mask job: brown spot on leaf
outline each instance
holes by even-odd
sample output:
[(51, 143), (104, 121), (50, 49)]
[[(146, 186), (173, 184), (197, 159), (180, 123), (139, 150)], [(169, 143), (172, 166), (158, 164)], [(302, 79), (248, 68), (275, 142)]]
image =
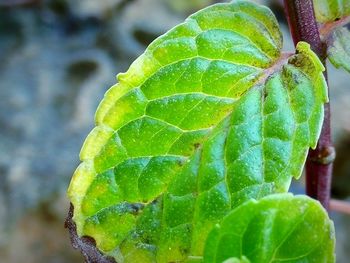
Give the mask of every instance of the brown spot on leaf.
[(194, 146), (195, 149), (197, 149), (202, 145), (199, 143), (195, 143)]
[(129, 208), (130, 209), (130, 213), (136, 215), (140, 213), (141, 211), (142, 213), (142, 211), (145, 206), (144, 204), (140, 203), (126, 203), (126, 204)]

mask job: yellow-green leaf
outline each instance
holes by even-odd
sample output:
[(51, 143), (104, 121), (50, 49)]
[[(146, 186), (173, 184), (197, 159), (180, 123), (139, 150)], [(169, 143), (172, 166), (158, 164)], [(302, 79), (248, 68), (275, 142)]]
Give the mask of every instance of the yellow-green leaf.
[(119, 262), (194, 262), (202, 258), (205, 241), (210, 230), (235, 207), (252, 198), (258, 199), (271, 193), (287, 191), (292, 177), (299, 178), (309, 147), (316, 147), (323, 119), (323, 105), (327, 100), (326, 84), (323, 75), (324, 68), (307, 43), (298, 43), (296, 54), (281, 54), (282, 38), (276, 19), (268, 8), (246, 1), (236, 1), (231, 3), (213, 5), (198, 12), (153, 42), (125, 73), (118, 75), (118, 83), (107, 92), (96, 113), (96, 126), (88, 136), (82, 148), (80, 156), (82, 162), (73, 176), (68, 192), (69, 197), (74, 207), (74, 219), (79, 234), (93, 237), (101, 251), (114, 257)]

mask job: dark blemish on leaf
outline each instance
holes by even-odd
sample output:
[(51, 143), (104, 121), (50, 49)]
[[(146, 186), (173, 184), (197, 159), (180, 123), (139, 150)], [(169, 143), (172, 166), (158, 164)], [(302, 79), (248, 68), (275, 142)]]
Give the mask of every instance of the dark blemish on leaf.
[(184, 255), (188, 255), (190, 252), (191, 251), (187, 248), (180, 248), (181, 254)]
[(292, 74), (292, 78), (294, 83), (296, 84), (294, 85), (298, 85), (302, 83), (301, 82), (299, 76), (295, 74)]
[(74, 209), (73, 205), (71, 204), (64, 226), (68, 229), (72, 246), (76, 249), (81, 251), (85, 259), (85, 263), (118, 263), (111, 257), (103, 255), (101, 251), (99, 251), (93, 238), (87, 236), (79, 237), (77, 233), (76, 226), (72, 218)]
[(146, 244), (151, 244), (151, 241), (149, 237), (142, 237), (142, 242)]
[(139, 214), (140, 210), (141, 212), (145, 206), (144, 204), (140, 203), (125, 203), (126, 207), (127, 206), (130, 213), (135, 215)]
[(186, 163), (186, 160), (182, 159), (178, 160), (177, 161), (177, 165), (181, 167)]
[(158, 198), (156, 199), (151, 202), (151, 205), (156, 205), (158, 203), (159, 199)]
[(202, 145), (199, 143), (195, 143), (194, 146), (195, 149), (197, 149)]
[(263, 91), (263, 101), (265, 101), (268, 95), (268, 92), (266, 88), (264, 88)]
[(299, 57), (301, 56), (299, 55), (297, 56), (293, 56), (288, 62), (298, 68), (302, 67), (304, 63), (303, 59)]

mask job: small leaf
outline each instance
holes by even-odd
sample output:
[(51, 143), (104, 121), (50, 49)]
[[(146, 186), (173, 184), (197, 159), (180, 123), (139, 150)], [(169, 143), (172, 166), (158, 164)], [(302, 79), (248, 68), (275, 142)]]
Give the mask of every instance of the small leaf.
[(317, 21), (323, 23), (334, 21), (342, 18), (342, 17), (350, 15), (350, 1), (348, 0), (313, 0), (314, 7), (316, 18)]
[(209, 232), (231, 209), (252, 198), (258, 199), (271, 193), (287, 191), (292, 177), (299, 178), (309, 147), (316, 147), (323, 119), (323, 105), (327, 100), (326, 84), (323, 75), (324, 68), (307, 43), (298, 43), (296, 55), (281, 54), (282, 38), (276, 19), (270, 10), (254, 3), (245, 1), (236, 1), (231, 3), (213, 5), (190, 16), (187, 20), (153, 42), (141, 56), (134, 62), (126, 73), (117, 75), (119, 82), (107, 92), (96, 113), (96, 126), (86, 139), (80, 154), (82, 162), (74, 174), (68, 192), (69, 197), (74, 207), (74, 218), (79, 236), (87, 235), (95, 239), (98, 248), (120, 262), (171, 262), (194, 261), (202, 257), (205, 241)]
[(343, 68), (350, 73), (350, 31), (345, 27), (341, 28), (337, 28), (332, 32), (330, 37), (327, 42), (328, 46), (328, 52), (327, 50), (329, 60), (330, 60), (333, 65), (338, 68), (341, 67)]
[(313, 1), (316, 19), (321, 24), (319, 29), (321, 37), (327, 45), (327, 55), (331, 63), (337, 68), (341, 67), (350, 72), (350, 31), (345, 27), (341, 27), (350, 22), (350, 0), (315, 0)]
[[(204, 257), (204, 263), (239, 262), (263, 263), (274, 262), (321, 262), (328, 263), (335, 262), (335, 240), (333, 223), (328, 217), (327, 213), (317, 201), (305, 196), (294, 196), (290, 194), (277, 194), (262, 198), (258, 201), (254, 200), (250, 200), (229, 213), (212, 231), (209, 235), (206, 243)], [(245, 258), (246, 261), (230, 261), (230, 258)]]

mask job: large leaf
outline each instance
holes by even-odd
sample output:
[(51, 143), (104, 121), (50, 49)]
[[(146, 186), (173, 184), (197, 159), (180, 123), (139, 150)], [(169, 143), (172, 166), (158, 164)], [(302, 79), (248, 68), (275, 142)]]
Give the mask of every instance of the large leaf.
[(281, 54), (282, 39), (275, 17), (268, 8), (244, 1), (236, 1), (232, 3), (214, 5), (191, 16), (187, 20), (153, 42), (141, 56), (134, 62), (126, 73), (117, 75), (119, 82), (107, 92), (96, 113), (96, 127), (87, 138), (82, 148), (80, 156), (82, 163), (77, 169), (72, 179), (68, 192), (70, 199), (74, 206), (74, 218), (79, 236), (86, 235), (94, 238), (99, 249), (116, 258), (118, 262), (175, 262), (201, 259), (207, 234), (231, 209), (251, 198), (258, 198), (274, 192), (286, 192), (292, 176), (299, 177), (309, 147), (315, 147), (319, 135), (323, 117), (323, 103), (327, 100), (326, 87), (322, 72), (325, 69), (306, 43), (299, 43), (296, 55)]
[(313, 0), (314, 8), (317, 21), (323, 23), (334, 21), (341, 19), (346, 16), (350, 15), (350, 1), (348, 0)]
[(251, 200), (240, 206), (228, 214), (218, 226), (217, 224), (208, 237), (205, 248), (204, 259), (204, 263), (241, 262), (262, 263), (285, 262), (307, 262), (328, 263), (335, 262), (335, 257), (334, 253), (335, 245), (335, 240), (333, 223), (328, 217), (327, 213), (317, 201), (305, 196), (294, 196), (290, 194), (276, 194), (260, 199), (259, 201)]

